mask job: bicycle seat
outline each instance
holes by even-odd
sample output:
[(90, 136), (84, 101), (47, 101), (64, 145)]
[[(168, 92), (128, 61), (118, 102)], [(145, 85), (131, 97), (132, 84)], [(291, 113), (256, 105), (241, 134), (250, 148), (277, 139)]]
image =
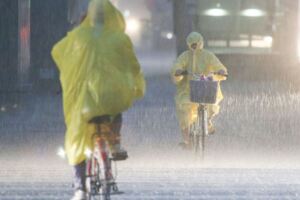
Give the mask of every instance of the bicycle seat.
[(90, 120), (89, 121), (88, 123), (92, 124), (96, 124), (109, 123), (111, 122), (111, 116), (109, 115), (105, 115), (101, 116), (98, 116), (94, 117)]

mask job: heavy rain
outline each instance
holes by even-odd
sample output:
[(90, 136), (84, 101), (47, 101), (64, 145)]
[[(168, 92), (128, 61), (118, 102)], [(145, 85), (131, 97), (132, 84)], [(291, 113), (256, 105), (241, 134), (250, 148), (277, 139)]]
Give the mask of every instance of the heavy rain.
[[(121, 132), (121, 144), (127, 150), (129, 157), (126, 161), (113, 162), (112, 171), (121, 192), (113, 195), (110, 199), (150, 199), (157, 200), (176, 199), (180, 200), (199, 199), (211, 200), (220, 199), (300, 199), (300, 120), (300, 83), (298, 75), (300, 71), (300, 27), (299, 2), (294, 0), (109, 0), (122, 13), (126, 24), (126, 33), (130, 38), (136, 55), (146, 80), (145, 96), (123, 112), (123, 122)], [(0, 196), (0, 200), (67, 200), (72, 198), (74, 191), (72, 184), (74, 177), (73, 166), (69, 165), (65, 150), (66, 126), (63, 98), (67, 94), (61, 86), (59, 69), (51, 54), (53, 47), (63, 38), (82, 24), (89, 10), (89, 0), (0, 0)], [(178, 91), (172, 79), (172, 70), (179, 55), (185, 51), (190, 51), (185, 38), (192, 32), (202, 33), (204, 49), (213, 53), (227, 69), (228, 77), (221, 85), (224, 98), (220, 103), (220, 112), (213, 120), (215, 134), (205, 135), (205, 143), (201, 159), (198, 152), (181, 148), (179, 144), (183, 138), (175, 97)], [(120, 62), (126, 66), (129, 58), (124, 55)], [(63, 60), (68, 59), (67, 54), (61, 55)], [(107, 199), (100, 195), (99, 199)]]

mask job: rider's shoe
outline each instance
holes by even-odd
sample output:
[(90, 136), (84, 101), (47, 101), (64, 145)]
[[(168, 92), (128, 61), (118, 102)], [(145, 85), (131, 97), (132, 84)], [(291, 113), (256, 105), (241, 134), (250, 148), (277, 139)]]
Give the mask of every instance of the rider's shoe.
[(212, 125), (212, 127), (208, 129), (208, 135), (214, 135), (216, 131), (216, 130)]
[(208, 135), (212, 135), (215, 134), (216, 130), (211, 120), (209, 120), (208, 127)]
[(186, 142), (180, 142), (178, 145), (184, 150), (191, 150), (192, 148), (191, 144)]
[(112, 160), (115, 161), (122, 161), (127, 159), (128, 158), (128, 154), (126, 150), (122, 148), (120, 144), (115, 144), (114, 146), (113, 144), (112, 151)]
[(81, 190), (77, 190), (71, 200), (87, 200), (87, 197), (86, 192), (85, 192)]

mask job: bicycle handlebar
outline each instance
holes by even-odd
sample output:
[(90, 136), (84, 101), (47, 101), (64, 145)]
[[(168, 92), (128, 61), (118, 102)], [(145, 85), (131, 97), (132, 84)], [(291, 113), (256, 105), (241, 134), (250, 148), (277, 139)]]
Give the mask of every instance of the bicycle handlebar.
[[(194, 75), (194, 74), (189, 72), (186, 70), (184, 70), (181, 74), (177, 74), (177, 76), (175, 73), (175, 75), (176, 77), (181, 76)], [(227, 74), (223, 74), (216, 72), (211, 73), (214, 75), (217, 75), (222, 76), (227, 78), (229, 75)]]

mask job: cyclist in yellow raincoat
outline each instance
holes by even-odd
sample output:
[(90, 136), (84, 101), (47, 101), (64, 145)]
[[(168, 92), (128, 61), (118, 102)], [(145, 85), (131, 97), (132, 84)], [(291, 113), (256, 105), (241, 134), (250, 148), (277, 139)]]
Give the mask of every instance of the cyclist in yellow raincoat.
[[(201, 34), (196, 32), (191, 32), (187, 38), (187, 43), (189, 50), (185, 51), (177, 58), (176, 62), (171, 71), (171, 75), (173, 80), (177, 87), (177, 93), (175, 98), (177, 114), (179, 121), (183, 137), (183, 143), (180, 143), (185, 147), (190, 147), (189, 134), (188, 129), (191, 124), (195, 121), (197, 114), (198, 104), (192, 103), (190, 100), (190, 93), (189, 84), (190, 76), (181, 76), (182, 72), (186, 70), (193, 73), (202, 74), (206, 76), (210, 76), (216, 81), (222, 81), (226, 79), (225, 76), (221, 76), (227, 74), (227, 70), (224, 66), (215, 55), (207, 50), (203, 49), (203, 38)], [(223, 98), (219, 83), (217, 98), (217, 103), (213, 105), (208, 105), (209, 129), (209, 133), (212, 134), (215, 132), (215, 129), (212, 122), (213, 117), (218, 114), (220, 109), (219, 104)], [(221, 75), (214, 75), (215, 72)]]
[(118, 153), (127, 155), (127, 152), (120, 147), (120, 132), (122, 121), (122, 117), (121, 113), (125, 111), (133, 105), (134, 101), (144, 96), (145, 84), (144, 77), (141, 71), (140, 66), (134, 53), (132, 44), (128, 36), (124, 33), (125, 29), (125, 21), (120, 11), (115, 8), (109, 0), (91, 0), (88, 9), (87, 15), (80, 25), (71, 31), (60, 41), (55, 45), (52, 51), (52, 55), (60, 72), (60, 78), (63, 91), (63, 102), (66, 127), (65, 149), (68, 160), (71, 165), (75, 166), (75, 194), (74, 199), (82, 199), (85, 195), (85, 180), (84, 176), (85, 162), (86, 157), (85, 153), (87, 149), (92, 149), (93, 146), (91, 138), (95, 127), (88, 122), (99, 116), (111, 116), (112, 128), (115, 136), (107, 138), (113, 153), (117, 157)]

